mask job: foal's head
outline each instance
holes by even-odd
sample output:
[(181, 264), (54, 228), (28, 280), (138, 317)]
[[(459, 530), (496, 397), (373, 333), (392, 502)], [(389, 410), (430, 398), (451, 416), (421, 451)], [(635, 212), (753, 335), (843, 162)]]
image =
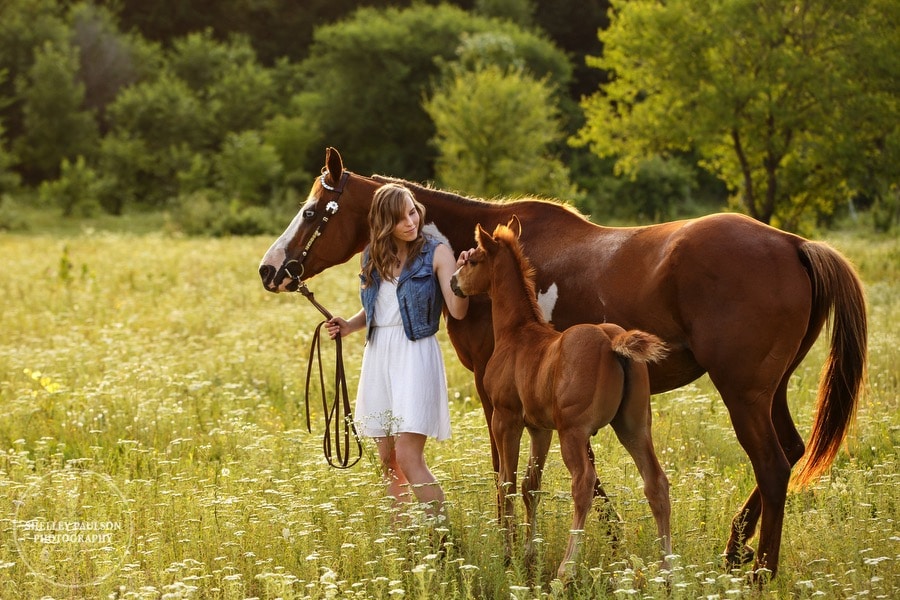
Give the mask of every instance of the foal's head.
[(478, 245), (465, 264), (457, 270), (451, 279), (451, 287), (456, 295), (464, 297), (486, 293), (490, 291), (491, 281), (495, 260), (502, 248), (509, 249), (518, 262), (527, 283), (532, 282), (533, 270), (527, 259), (522, 252), (518, 239), (521, 233), (521, 222), (514, 215), (507, 225), (498, 225), (492, 234), (488, 234), (479, 223), (476, 227), (475, 235)]

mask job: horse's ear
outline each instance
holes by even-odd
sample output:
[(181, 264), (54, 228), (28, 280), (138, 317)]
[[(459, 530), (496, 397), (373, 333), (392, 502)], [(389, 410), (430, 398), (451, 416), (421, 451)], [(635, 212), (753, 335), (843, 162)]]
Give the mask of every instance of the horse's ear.
[(326, 150), (325, 165), (330, 177), (332, 185), (337, 185), (341, 178), (343, 171), (343, 166), (341, 157), (336, 148), (328, 147)]
[(520, 237), (522, 229), (521, 223), (518, 217), (514, 214), (508, 223), (507, 227), (511, 230), (517, 240)]
[(492, 252), (498, 244), (494, 239), (479, 223), (476, 227), (476, 231), (475, 236), (479, 246), (489, 252)]

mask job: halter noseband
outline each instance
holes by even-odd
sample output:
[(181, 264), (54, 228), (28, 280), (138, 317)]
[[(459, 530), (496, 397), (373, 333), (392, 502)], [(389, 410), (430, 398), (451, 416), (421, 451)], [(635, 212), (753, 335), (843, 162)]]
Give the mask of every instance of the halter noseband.
[[(339, 200), (350, 174), (349, 172), (345, 170), (336, 186), (332, 186), (326, 183), (326, 177), (329, 173), (327, 169), (323, 169), (320, 179), (321, 186), (328, 191), (334, 192), (338, 195), (326, 204), (325, 208), (326, 214), (321, 220), (305, 245), (303, 250), (299, 259), (294, 259), (286, 260), (282, 266), (287, 277), (298, 286), (296, 291), (303, 291), (305, 284), (301, 279), (305, 271), (304, 262), (314, 241), (322, 234), (322, 230), (330, 217), (336, 214), (339, 208), (338, 200)], [(299, 268), (299, 272), (295, 273), (291, 271), (291, 267), (295, 264)]]

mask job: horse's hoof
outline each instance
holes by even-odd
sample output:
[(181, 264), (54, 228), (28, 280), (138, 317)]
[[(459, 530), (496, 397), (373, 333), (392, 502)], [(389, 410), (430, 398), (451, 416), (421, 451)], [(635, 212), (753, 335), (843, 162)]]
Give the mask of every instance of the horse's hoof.
[(733, 551), (726, 551), (725, 555), (726, 569), (729, 570), (748, 564), (754, 560), (755, 552), (751, 546), (744, 545), (740, 548)]

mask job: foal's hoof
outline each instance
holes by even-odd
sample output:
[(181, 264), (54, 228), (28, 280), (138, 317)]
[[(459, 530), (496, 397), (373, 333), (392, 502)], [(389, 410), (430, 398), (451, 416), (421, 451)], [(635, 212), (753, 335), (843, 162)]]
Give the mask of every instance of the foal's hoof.
[(749, 545), (744, 545), (737, 550), (727, 551), (725, 552), (726, 569), (729, 570), (748, 564), (754, 560), (755, 552)]

